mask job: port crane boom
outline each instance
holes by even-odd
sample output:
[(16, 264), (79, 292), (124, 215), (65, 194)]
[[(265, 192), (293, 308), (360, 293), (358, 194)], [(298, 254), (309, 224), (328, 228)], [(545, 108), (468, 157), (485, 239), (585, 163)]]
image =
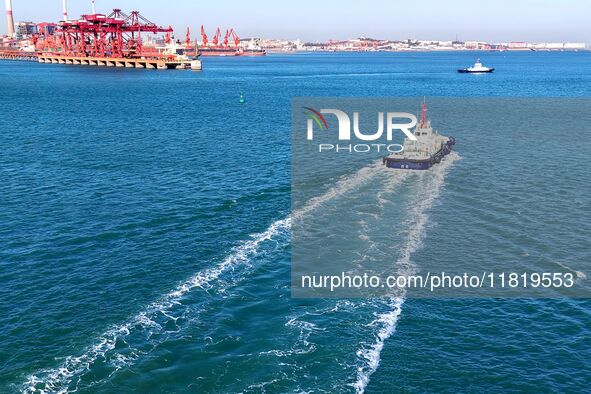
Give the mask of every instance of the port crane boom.
[(201, 32), (202, 40), (202, 44), (204, 47), (207, 46), (208, 42), (208, 37), (206, 33), (203, 25), (201, 25)]
[(240, 43), (240, 39), (238, 35), (236, 33), (232, 27), (230, 30), (230, 35), (232, 36), (234, 43), (235, 47), (238, 47)]
[(221, 36), (221, 32), (219, 27), (218, 27), (212, 41), (215, 47), (218, 47), (219, 45), (219, 40)]

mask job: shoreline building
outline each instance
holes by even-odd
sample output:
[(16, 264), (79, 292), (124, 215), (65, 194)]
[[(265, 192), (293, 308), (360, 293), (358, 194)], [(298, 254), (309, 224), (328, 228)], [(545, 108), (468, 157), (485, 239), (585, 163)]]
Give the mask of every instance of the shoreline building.
[(17, 23), (16, 30), (16, 38), (20, 40), (21, 39), (26, 39), (30, 38), (36, 34), (38, 34), (38, 27), (36, 23), (22, 21)]

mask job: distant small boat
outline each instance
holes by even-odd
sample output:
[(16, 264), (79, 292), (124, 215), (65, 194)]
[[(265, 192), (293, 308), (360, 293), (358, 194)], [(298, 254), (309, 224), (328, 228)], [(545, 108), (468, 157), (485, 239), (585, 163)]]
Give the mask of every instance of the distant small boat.
[(459, 69), (458, 70), (459, 73), (490, 73), (494, 71), (496, 69), (483, 66), (483, 65), (480, 61), (480, 59), (477, 59), (476, 63), (472, 66), (467, 68)]

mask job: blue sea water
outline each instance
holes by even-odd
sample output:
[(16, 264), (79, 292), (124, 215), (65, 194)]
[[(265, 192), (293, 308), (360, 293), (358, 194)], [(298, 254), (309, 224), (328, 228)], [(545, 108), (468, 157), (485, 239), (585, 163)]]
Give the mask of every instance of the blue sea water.
[[(437, 299), (299, 300), (290, 298), (290, 99), (297, 96), (587, 97), (591, 95), (591, 53), (484, 53), (332, 54), (271, 55), (264, 58), (204, 59), (203, 73), (108, 69), (0, 61), (0, 240), (0, 392), (164, 393), (183, 392), (479, 392), (584, 392), (591, 386), (591, 303), (586, 299)], [(556, 264), (557, 270), (590, 261), (591, 183), (587, 158), (591, 145), (589, 122), (582, 122), (572, 137), (553, 147), (553, 155), (573, 161), (565, 172), (551, 161), (534, 161), (528, 149), (540, 143), (534, 134), (513, 146), (500, 136), (483, 141), (467, 130), (458, 136), (458, 152), (432, 173), (386, 179), (380, 171), (344, 171), (341, 181), (326, 179), (314, 202), (326, 204), (364, 194), (374, 207), (382, 201), (406, 201), (420, 195), (424, 202), (404, 218), (408, 226), (398, 234), (400, 255), (419, 268), (435, 257), (450, 261), (536, 259)], [(471, 64), (477, 56), (498, 70), (490, 75), (459, 75), (454, 69)], [(491, 164), (499, 151), (514, 164), (508, 168)], [(247, 104), (239, 104), (239, 92), (245, 92)]]

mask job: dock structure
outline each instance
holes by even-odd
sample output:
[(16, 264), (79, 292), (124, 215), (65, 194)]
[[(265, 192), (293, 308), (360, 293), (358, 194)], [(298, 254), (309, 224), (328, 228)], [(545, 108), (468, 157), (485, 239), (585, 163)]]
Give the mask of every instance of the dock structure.
[(37, 61), (38, 57), (37, 53), (33, 52), (27, 52), (15, 50), (0, 50), (0, 59), (5, 60), (9, 60), (32, 61)]
[[(159, 26), (149, 20), (136, 11), (127, 14), (116, 8), (108, 15), (97, 13), (93, 10), (92, 15), (83, 15), (78, 19), (72, 20), (66, 19), (66, 11), (64, 6), (64, 20), (57, 24), (54, 32), (45, 29), (32, 37), (33, 51), (29, 53), (14, 51), (10, 48), (0, 49), (0, 59), (31, 60), (46, 64), (55, 64), (164, 70), (169, 69), (190, 69), (199, 72), (202, 68), (201, 63), (196, 56), (190, 57), (185, 53), (190, 47), (190, 36), (188, 31), (188, 44), (184, 47), (172, 38), (173, 30), (171, 26), (165, 27)], [(144, 46), (142, 36), (148, 34), (156, 35), (161, 33), (165, 34), (165, 47)]]
[(156, 58), (152, 59), (146, 58), (117, 58), (95, 57), (78, 57), (49, 54), (39, 54), (38, 59), (39, 63), (65, 64), (70, 65), (83, 65), (105, 67), (135, 68), (144, 69), (157, 69), (161, 70), (170, 69), (189, 69), (191, 65), (191, 60), (169, 60), (161, 58)]

